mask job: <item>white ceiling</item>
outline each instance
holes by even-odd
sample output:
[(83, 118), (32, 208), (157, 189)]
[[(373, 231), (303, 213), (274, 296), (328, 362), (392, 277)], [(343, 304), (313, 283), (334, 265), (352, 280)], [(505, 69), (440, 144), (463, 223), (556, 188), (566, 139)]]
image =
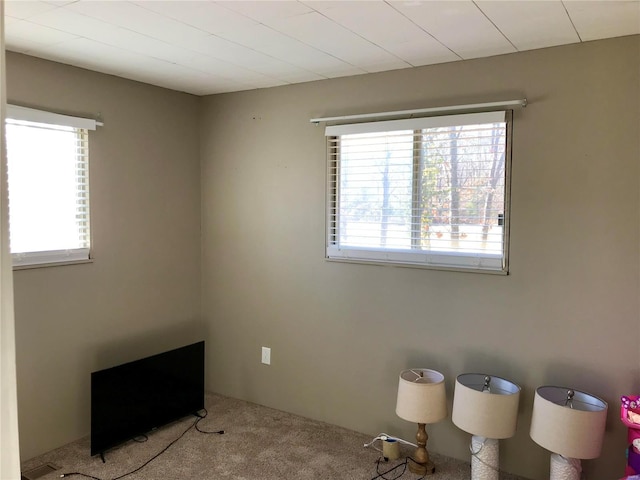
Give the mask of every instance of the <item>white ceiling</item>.
[(640, 0), (578, 1), (574, 0), (526, 1), (461, 0), (457, 1), (339, 1), (289, 1), (87, 0), (6, 0), (5, 5), (6, 46), (10, 50), (198, 95), (244, 90), (454, 61), (640, 33)]

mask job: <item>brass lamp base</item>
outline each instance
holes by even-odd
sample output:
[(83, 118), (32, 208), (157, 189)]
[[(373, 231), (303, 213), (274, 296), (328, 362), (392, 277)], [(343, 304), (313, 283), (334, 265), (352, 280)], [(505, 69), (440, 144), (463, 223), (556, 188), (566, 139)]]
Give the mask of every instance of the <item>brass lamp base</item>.
[(410, 460), (409, 465), (409, 470), (413, 473), (421, 476), (430, 475), (435, 473), (435, 466), (433, 462), (429, 461), (425, 463), (418, 463)]
[(428, 438), (425, 427), (425, 424), (418, 424), (418, 429), (416, 437), (418, 447), (413, 457), (409, 463), (409, 470), (413, 473), (423, 476), (435, 473), (435, 464), (430, 460), (428, 452), (426, 449), (426, 445)]

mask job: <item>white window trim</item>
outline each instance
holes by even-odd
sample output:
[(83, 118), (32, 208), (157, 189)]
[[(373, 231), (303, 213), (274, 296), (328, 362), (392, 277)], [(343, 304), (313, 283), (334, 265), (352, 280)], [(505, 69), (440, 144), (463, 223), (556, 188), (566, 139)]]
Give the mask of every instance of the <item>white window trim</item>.
[(6, 119), (48, 124), (91, 130), (96, 130), (96, 127), (103, 124), (93, 119), (72, 116), (39, 110), (31, 108), (8, 104), (7, 107)]
[(90, 248), (83, 248), (81, 249), (57, 250), (52, 251), (13, 253), (12, 256), (14, 269), (18, 269), (37, 268), (47, 266), (53, 266), (74, 264), (81, 263), (90, 263), (93, 261), (90, 256)]
[(442, 252), (434, 251), (417, 253), (410, 250), (404, 250), (396, 249), (384, 251), (374, 251), (361, 247), (349, 247), (343, 249), (335, 245), (327, 245), (327, 257), (334, 260), (339, 259), (356, 261), (388, 263), (392, 264), (428, 267), (435, 267), (445, 269), (458, 269), (462, 268), (500, 273), (503, 267), (502, 255), (495, 254), (454, 252)]
[[(91, 255), (91, 247), (87, 248), (12, 253), (13, 270), (16, 270), (94, 262)], [(23, 121), (44, 124), (54, 125), (94, 131), (104, 124), (94, 119), (61, 114), (15, 105), (7, 104), (5, 120)], [(90, 238), (89, 245), (93, 244)]]
[(451, 115), (383, 121), (327, 126), (325, 132), (325, 136), (335, 136), (353, 134), (381, 132), (399, 130), (413, 130), (429, 128), (445, 127), (467, 125), (474, 125), (480, 123), (493, 123), (505, 121), (505, 110), (502, 111)]
[[(512, 116), (510, 110), (501, 110), (470, 113), (464, 113), (436, 116), (335, 125), (326, 125), (325, 134), (327, 138), (350, 134), (382, 132), (397, 130), (407, 130), (501, 122), (506, 122), (506, 133), (505, 184), (504, 188), (505, 208), (503, 222), (503, 250), (501, 254), (404, 250), (400, 249), (378, 250), (351, 246), (343, 248), (332, 242), (330, 231), (335, 220), (330, 213), (332, 199), (335, 200), (331, 177), (332, 159), (327, 151), (327, 200), (325, 204), (327, 210), (325, 234), (325, 258), (329, 261), (421, 268), (502, 275), (509, 275), (509, 259), (510, 237), (509, 233), (511, 194), (510, 190), (512, 131)], [(315, 119), (319, 121), (328, 119)]]

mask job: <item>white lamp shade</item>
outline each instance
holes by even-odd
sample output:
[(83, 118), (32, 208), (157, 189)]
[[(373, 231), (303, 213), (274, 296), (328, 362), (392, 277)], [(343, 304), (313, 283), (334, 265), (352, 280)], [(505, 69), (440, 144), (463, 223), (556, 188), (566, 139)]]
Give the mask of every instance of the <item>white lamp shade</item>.
[[(605, 428), (607, 411), (608, 407), (606, 402), (592, 395), (564, 387), (544, 386), (538, 388), (535, 394), (530, 436), (536, 443), (550, 451), (566, 457), (578, 459), (589, 459), (596, 458), (600, 455)], [(573, 399), (566, 405), (569, 390), (574, 392)]]
[[(521, 390), (518, 385), (502, 378), (483, 374), (462, 374), (457, 377), (455, 386), (452, 416), (453, 423), (459, 428), (471, 434), (493, 439), (504, 439), (514, 436), (516, 429), (519, 399)], [(489, 390), (483, 390), (485, 386), (485, 379), (489, 380)]]
[(400, 372), (396, 410), (396, 414), (405, 420), (415, 423), (435, 423), (446, 417), (447, 413), (445, 385), (443, 374), (434, 370), (424, 369), (411, 369)]

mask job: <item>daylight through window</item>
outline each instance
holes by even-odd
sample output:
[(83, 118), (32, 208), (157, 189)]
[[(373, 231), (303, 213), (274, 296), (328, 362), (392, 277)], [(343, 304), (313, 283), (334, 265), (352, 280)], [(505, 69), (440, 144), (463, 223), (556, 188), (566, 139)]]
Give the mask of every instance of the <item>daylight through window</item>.
[(508, 178), (510, 158), (509, 141), (511, 112), (500, 111), (333, 126), (327, 127), (328, 147), (328, 207), (327, 258), (336, 259), (418, 265), (429, 267), (471, 269), (506, 273), (508, 245)]
[[(81, 261), (90, 258), (88, 150), (88, 129), (71, 125), (37, 122), (21, 119), (20, 113), (12, 116), (10, 108), (6, 127), (9, 199), (10, 245), (14, 266)], [(54, 120), (61, 115), (51, 114)], [(46, 116), (47, 112), (38, 112)]]

